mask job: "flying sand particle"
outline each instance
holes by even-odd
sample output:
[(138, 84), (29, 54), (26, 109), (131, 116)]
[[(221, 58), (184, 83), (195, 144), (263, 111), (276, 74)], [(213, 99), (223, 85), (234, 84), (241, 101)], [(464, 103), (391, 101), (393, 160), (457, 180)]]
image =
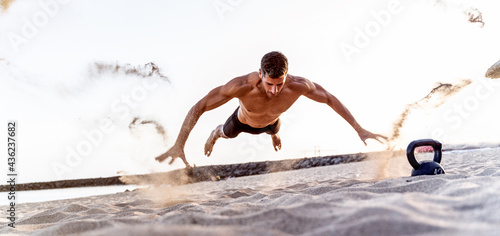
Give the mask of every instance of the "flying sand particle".
[[(148, 124), (152, 124), (154, 125), (157, 132), (159, 134), (162, 136), (163, 140), (166, 140), (167, 136), (166, 137), (166, 132), (163, 126), (159, 123), (153, 120), (146, 120), (142, 121), (138, 124), (144, 125)], [(138, 125), (137, 122), (139, 119), (139, 117), (134, 117), (134, 118), (130, 124), (129, 125), (129, 129), (131, 129), (135, 126)]]
[(14, 1), (15, 0), (1, 0), (0, 3), (0, 7), (1, 7), (3, 11), (7, 11), (7, 10)]
[(472, 23), (478, 23), (480, 24), (480, 28), (483, 28), (485, 24), (482, 17), (482, 12), (480, 11), (476, 8), (471, 7), (464, 12), (467, 16), (468, 17), (468, 21)]
[(133, 66), (129, 64), (109, 63), (99, 62), (95, 62), (93, 67), (91, 67), (91, 73), (99, 74), (106, 73), (122, 73), (128, 75), (133, 75), (145, 78), (148, 77), (158, 77), (165, 80), (169, 81), (168, 77), (162, 73), (158, 66), (154, 62), (150, 62), (142, 66)]
[(399, 138), (401, 133), (401, 129), (403, 128), (404, 124), (408, 117), (411, 112), (416, 109), (429, 107), (436, 108), (440, 106), (445, 103), (448, 98), (462, 90), (465, 87), (473, 82), (470, 80), (463, 80), (458, 84), (454, 85), (447, 83), (441, 83), (430, 91), (428, 95), (416, 102), (411, 104), (408, 104), (405, 109), (401, 114), (398, 120), (394, 123), (393, 127), (393, 131), (392, 135), (388, 138), (388, 150), (392, 150), (394, 147), (393, 142)]
[(485, 77), (489, 78), (494, 79), (500, 78), (500, 60), (499, 60), (489, 68), (486, 72)]

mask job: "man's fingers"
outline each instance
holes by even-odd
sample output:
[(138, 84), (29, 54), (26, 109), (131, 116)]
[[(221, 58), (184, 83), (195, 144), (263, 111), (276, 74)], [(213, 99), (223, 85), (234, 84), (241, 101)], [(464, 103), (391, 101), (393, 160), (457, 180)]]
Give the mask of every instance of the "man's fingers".
[(389, 139), (385, 136), (377, 134), (377, 136), (382, 138), (386, 140), (387, 140)]
[(382, 143), (384, 142), (380, 139), (384, 139), (384, 141), (386, 141), (389, 139), (385, 136), (381, 135), (377, 135), (376, 138), (376, 140), (380, 142), (381, 143)]
[(190, 167), (190, 166), (186, 159), (184, 154), (180, 156), (180, 157), (186, 166), (186, 167)]
[(171, 161), (170, 160), (169, 165), (172, 165), (174, 161), (177, 157), (172, 156)]
[(163, 156), (165, 155), (161, 155), (157, 157), (154, 159), (161, 163), (162, 162), (167, 158)]
[(365, 145), (366, 146), (367, 146), (366, 139), (374, 139), (381, 143), (383, 143), (384, 142), (380, 139), (384, 139), (386, 141), (389, 139), (385, 136), (379, 134), (375, 134), (367, 131), (363, 133), (359, 133), (359, 135), (361, 139)]

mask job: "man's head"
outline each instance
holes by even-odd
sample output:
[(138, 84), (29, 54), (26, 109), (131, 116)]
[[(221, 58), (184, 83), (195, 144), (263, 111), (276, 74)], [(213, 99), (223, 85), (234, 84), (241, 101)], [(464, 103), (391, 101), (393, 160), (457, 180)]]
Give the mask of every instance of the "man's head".
[(284, 54), (278, 51), (274, 51), (268, 53), (264, 55), (261, 61), (261, 67), (259, 70), (259, 75), (262, 81), (262, 85), (268, 97), (274, 97), (280, 92), (284, 85), (288, 70), (288, 61)]

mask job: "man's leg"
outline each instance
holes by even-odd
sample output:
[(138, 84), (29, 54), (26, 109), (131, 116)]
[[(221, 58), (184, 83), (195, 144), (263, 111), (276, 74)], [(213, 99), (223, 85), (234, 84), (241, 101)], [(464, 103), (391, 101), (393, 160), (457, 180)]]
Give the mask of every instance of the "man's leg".
[(276, 133), (277, 134), (272, 134), (271, 136), (273, 144), (273, 146), (276, 152), (277, 151), (281, 149), (281, 140), (278, 134)]
[(217, 140), (218, 139), (222, 137), (223, 138), (229, 138), (224, 134), (223, 129), (223, 125), (220, 125), (216, 127), (211, 133), (205, 144), (205, 154), (208, 158), (210, 156), (214, 145)]

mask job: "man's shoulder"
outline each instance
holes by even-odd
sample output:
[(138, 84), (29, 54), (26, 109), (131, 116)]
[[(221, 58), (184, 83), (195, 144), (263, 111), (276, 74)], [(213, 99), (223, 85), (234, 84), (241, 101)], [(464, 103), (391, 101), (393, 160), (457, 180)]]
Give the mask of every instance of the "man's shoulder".
[(251, 72), (251, 73), (244, 75), (236, 77), (231, 80), (223, 86), (225, 92), (230, 94), (234, 96), (240, 96), (252, 90), (257, 84), (259, 80), (258, 72)]
[(304, 84), (310, 82), (309, 80), (301, 76), (293, 75), (287, 75), (287, 79), (289, 79), (289, 81), (297, 84)]
[(259, 72), (251, 72), (251, 73), (244, 75), (236, 77), (230, 80), (227, 84), (229, 84), (233, 86), (239, 86), (252, 85), (256, 85), (260, 79), (258, 73)]
[(252, 72), (244, 76), (245, 78), (246, 76), (246, 83), (251, 84), (249, 85), (256, 86), (258, 84), (261, 79), (260, 78), (259, 73), (254, 71), (255, 72)]
[(308, 91), (313, 85), (311, 81), (303, 77), (299, 76), (288, 75), (287, 77), (288, 81), (288, 87), (293, 90), (304, 91)]

